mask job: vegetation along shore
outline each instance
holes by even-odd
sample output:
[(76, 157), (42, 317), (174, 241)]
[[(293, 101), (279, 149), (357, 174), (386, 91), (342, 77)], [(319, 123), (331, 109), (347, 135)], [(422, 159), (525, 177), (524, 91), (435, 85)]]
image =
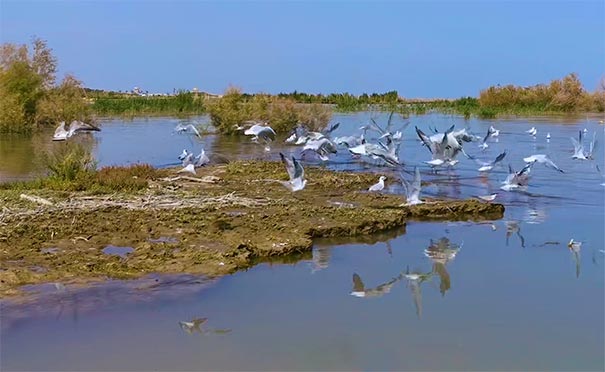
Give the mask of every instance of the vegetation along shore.
[(422, 114), (433, 111), (438, 111), (462, 115), (467, 118), (474, 116), (485, 118), (494, 118), (502, 114), (523, 115), (605, 112), (605, 81), (592, 93), (583, 87), (577, 75), (573, 73), (549, 83), (526, 87), (510, 85), (490, 87), (481, 91), (478, 97), (464, 97), (457, 99), (420, 99), (406, 98), (398, 91), (355, 95), (347, 93), (313, 94), (298, 92), (273, 94), (247, 94), (236, 88), (230, 87), (223, 95), (215, 95), (197, 91), (176, 90), (171, 94), (150, 94), (139, 91), (127, 92), (114, 92), (86, 88), (76, 77), (69, 75), (57, 83), (57, 60), (44, 40), (35, 37), (31, 46), (5, 43), (0, 47), (0, 132), (29, 132), (45, 126), (55, 126), (61, 120), (69, 122), (73, 120), (92, 121), (94, 117), (164, 115), (176, 116), (208, 114), (215, 129), (224, 134), (233, 134), (234, 123), (244, 120), (270, 121), (277, 132), (288, 132), (300, 121), (312, 128), (322, 128), (328, 122), (333, 111), (343, 112), (369, 110), (395, 111), (403, 115)]

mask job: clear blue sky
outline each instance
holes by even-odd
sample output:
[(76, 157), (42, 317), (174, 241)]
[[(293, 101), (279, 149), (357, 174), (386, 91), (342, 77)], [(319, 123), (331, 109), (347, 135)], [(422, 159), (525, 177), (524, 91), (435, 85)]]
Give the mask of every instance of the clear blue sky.
[(241, 2), (223, 1), (42, 1), (0, 0), (0, 37), (3, 42), (27, 43), (34, 34), (47, 40), (59, 59), (60, 73), (73, 73), (91, 88), (126, 90), (139, 86), (152, 92), (171, 92), (173, 88), (198, 89), (218, 93), (231, 84), (250, 92), (303, 91), (308, 92), (379, 92), (394, 90), (407, 97), (457, 97), (478, 94), (480, 89), (497, 84), (533, 85), (577, 72), (588, 90), (594, 90), (605, 71), (605, 1), (545, 1), (528, 3), (524, 1), (422, 2), (401, 1), (395, 2), (309, 1), (297, 2), (257, 1)]

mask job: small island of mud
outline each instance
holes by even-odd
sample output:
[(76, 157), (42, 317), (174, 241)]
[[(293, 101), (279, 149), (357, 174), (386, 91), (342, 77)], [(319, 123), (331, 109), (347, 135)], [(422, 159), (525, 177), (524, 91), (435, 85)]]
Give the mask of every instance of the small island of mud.
[(376, 174), (339, 172), (310, 167), (306, 171), (308, 183), (304, 190), (292, 194), (276, 181), (288, 178), (281, 162), (238, 161), (223, 165), (215, 165), (199, 169), (197, 177), (177, 176), (174, 170), (158, 170), (146, 180), (145, 189), (129, 192), (54, 191), (47, 189), (6, 188), (0, 191), (0, 296), (17, 296), (21, 285), (49, 282), (82, 283), (109, 278), (136, 278), (151, 273), (185, 273), (218, 276), (251, 266), (260, 259), (310, 251), (315, 238), (366, 235), (403, 227), (408, 220), (489, 220), (503, 218), (504, 205), (470, 200), (426, 200), (425, 204), (408, 207), (401, 195), (370, 193), (364, 191), (376, 181)]

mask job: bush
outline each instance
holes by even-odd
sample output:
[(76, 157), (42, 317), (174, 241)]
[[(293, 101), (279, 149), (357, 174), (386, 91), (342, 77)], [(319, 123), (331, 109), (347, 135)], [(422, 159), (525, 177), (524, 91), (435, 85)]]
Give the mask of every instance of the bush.
[(511, 85), (491, 87), (480, 92), (479, 103), (481, 110), (504, 111), (515, 111), (524, 110), (538, 112), (546, 111), (563, 112), (586, 111), (601, 111), (602, 103), (599, 99), (599, 91), (591, 94), (584, 89), (577, 75), (572, 73), (559, 80), (554, 80), (547, 85), (538, 85), (527, 87), (522, 87)]
[(266, 121), (278, 133), (285, 133), (293, 129), (297, 124), (302, 123), (315, 130), (324, 129), (331, 117), (331, 110), (327, 107), (320, 104), (297, 104), (294, 99), (258, 94), (251, 97), (243, 95), (238, 88), (229, 88), (222, 98), (209, 101), (207, 107), (212, 123), (218, 131), (224, 134), (232, 134), (237, 132), (237, 127), (248, 121)]
[(65, 142), (58, 145), (53, 151), (46, 153), (43, 157), (44, 164), (50, 172), (49, 179), (62, 182), (67, 181), (83, 180), (89, 177), (95, 169), (96, 164), (91, 153), (82, 144)]
[(90, 113), (81, 84), (78, 80), (68, 75), (59, 86), (55, 85), (55, 80), (57, 61), (43, 39), (35, 38), (31, 54), (27, 45), (3, 44), (0, 49), (0, 132), (30, 132), (39, 125), (55, 125), (60, 121), (64, 120), (68, 122), (75, 119), (90, 121)]

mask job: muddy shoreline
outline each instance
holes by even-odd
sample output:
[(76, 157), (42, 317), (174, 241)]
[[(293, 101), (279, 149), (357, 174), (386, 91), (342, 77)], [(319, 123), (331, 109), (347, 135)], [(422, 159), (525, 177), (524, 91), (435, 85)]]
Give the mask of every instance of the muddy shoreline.
[[(401, 206), (405, 201), (401, 195), (366, 193), (367, 187), (377, 181), (374, 173), (345, 173), (309, 167), (306, 171), (309, 183), (302, 192), (292, 193), (273, 180), (284, 180), (288, 178), (281, 163), (257, 161), (247, 162), (240, 161), (201, 169), (195, 179), (177, 178), (170, 169), (162, 178), (148, 180), (148, 188), (139, 192), (103, 194), (41, 190), (0, 190), (0, 297), (19, 297), (25, 293), (18, 288), (24, 285), (55, 282), (66, 283), (85, 283), (98, 280), (139, 278), (152, 273), (186, 273), (216, 277), (252, 266), (262, 259), (306, 252), (312, 250), (313, 238), (363, 236), (404, 227), (407, 220), (491, 220), (503, 218), (504, 205), (473, 200), (426, 200), (427, 203), (411, 207)], [(109, 246), (134, 248), (131, 253), (121, 255), (107, 254), (102, 251)], [(37, 203), (20, 197), (23, 193), (44, 199), (51, 204)]]

